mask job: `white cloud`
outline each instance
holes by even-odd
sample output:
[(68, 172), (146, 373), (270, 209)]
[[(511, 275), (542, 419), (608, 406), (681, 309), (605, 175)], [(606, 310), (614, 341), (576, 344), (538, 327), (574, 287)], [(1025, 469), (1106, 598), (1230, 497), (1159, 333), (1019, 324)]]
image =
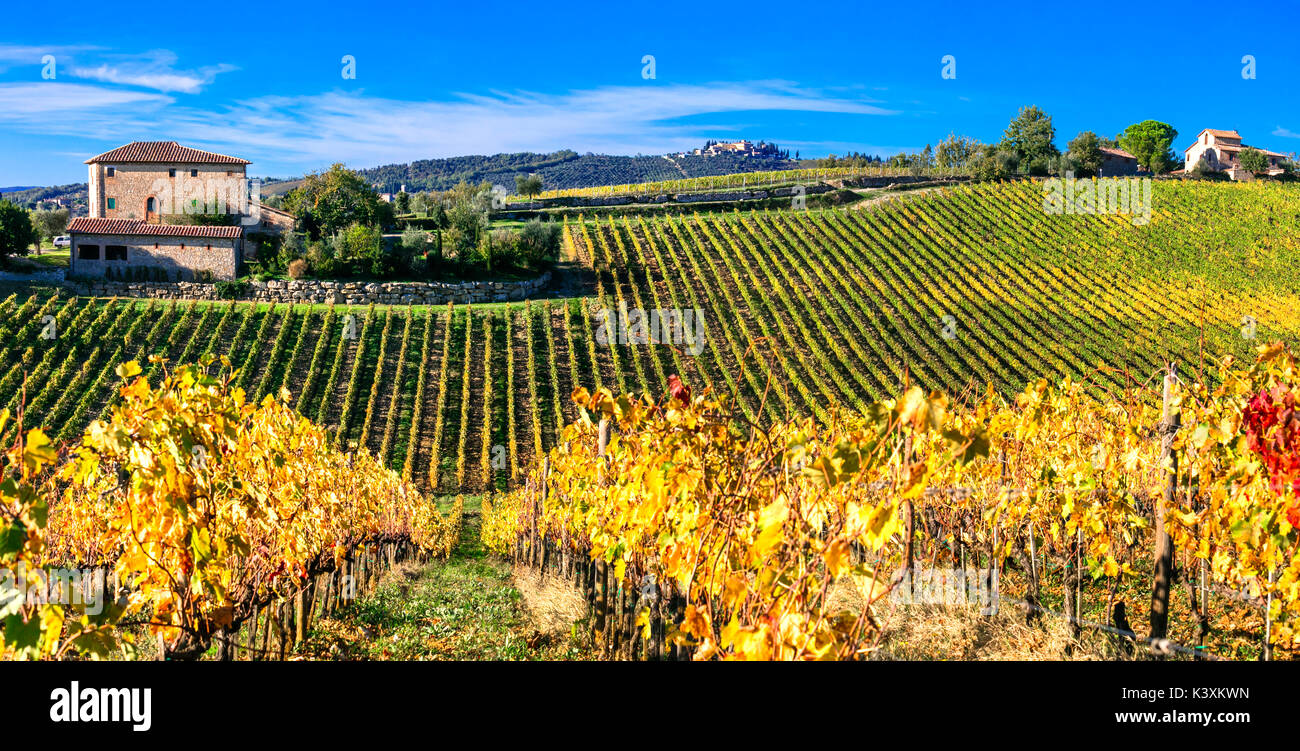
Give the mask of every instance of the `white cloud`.
[(1278, 137), (1295, 138), (1300, 138), (1300, 133), (1295, 132), (1279, 125), (1271, 134)]
[[(61, 117), (51, 118), (20, 112), (7, 117), (13, 127), (40, 133), (102, 138), (104, 132), (116, 134), (106, 148), (134, 139), (179, 141), (252, 159), (261, 174), (283, 174), (321, 167), (338, 160), (357, 167), (458, 155), (567, 149), (616, 154), (661, 154), (691, 146), (737, 123), (726, 123), (726, 114), (779, 110), (881, 116), (899, 114), (870, 100), (837, 97), (780, 80), (697, 85), (661, 84), (605, 87), (554, 94), (516, 91), (458, 95), (447, 101), (412, 101), (367, 96), (364, 92), (335, 92), (291, 97), (265, 96), (209, 110), (172, 102), (162, 94), (144, 94), (134, 103), (112, 99), (131, 93), (102, 86), (97, 98), (70, 89)], [(0, 109), (5, 101), (4, 84), (0, 84)], [(785, 144), (778, 133), (766, 136)], [(699, 122), (701, 116), (712, 116), (707, 124)]]
[(141, 56), (114, 56), (114, 61), (101, 63), (94, 67), (78, 66), (70, 69), (70, 76), (110, 83), (147, 88), (162, 92), (198, 93), (218, 75), (235, 70), (236, 66), (225, 64), (203, 67), (196, 70), (176, 70), (177, 55), (167, 50), (153, 50)]
[(162, 106), (174, 101), (171, 97), (160, 94), (107, 88), (93, 85), (53, 81), (30, 81), (32, 82), (0, 83), (0, 124), (10, 123), (37, 132), (44, 130), (43, 126), (54, 128), (69, 126), (75, 129), (79, 118), (88, 118), (87, 122), (96, 122), (100, 119), (121, 116), (125, 113), (138, 114), (141, 106)]

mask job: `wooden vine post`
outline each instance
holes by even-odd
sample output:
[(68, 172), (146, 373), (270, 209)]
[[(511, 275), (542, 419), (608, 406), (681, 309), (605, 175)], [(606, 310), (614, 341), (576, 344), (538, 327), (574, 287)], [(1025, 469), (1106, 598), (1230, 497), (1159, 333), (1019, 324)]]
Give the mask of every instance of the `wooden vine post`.
[(1174, 437), (1181, 424), (1180, 412), (1174, 406), (1174, 392), (1177, 382), (1176, 367), (1171, 365), (1164, 379), (1163, 396), (1163, 412), (1160, 430), (1162, 436), (1161, 449), (1161, 463), (1167, 473), (1163, 496), (1158, 500), (1155, 516), (1155, 568), (1150, 613), (1150, 636), (1152, 640), (1166, 638), (1168, 629), (1169, 590), (1172, 579), (1174, 562), (1172, 541), (1165, 524), (1165, 512), (1174, 505), (1177, 485), (1177, 456), (1173, 448)]
[[(912, 597), (915, 593), (914, 550), (915, 528), (915, 514), (911, 499), (906, 499), (903, 504), (902, 515), (904, 527), (904, 580), (908, 589), (907, 602), (912, 602)], [(909, 478), (911, 473), (911, 466), (912, 440), (910, 434), (904, 441), (903, 471), (904, 479)]]
[[(602, 558), (595, 563), (595, 580), (593, 584), (595, 592), (595, 609), (593, 623), (593, 636), (602, 635), (605, 631), (607, 623), (609, 579), (607, 563)], [(598, 454), (601, 458), (598, 467), (598, 481), (602, 486), (607, 482), (604, 458), (608, 443), (610, 426), (608, 418), (602, 418), (599, 424), (598, 445)]]

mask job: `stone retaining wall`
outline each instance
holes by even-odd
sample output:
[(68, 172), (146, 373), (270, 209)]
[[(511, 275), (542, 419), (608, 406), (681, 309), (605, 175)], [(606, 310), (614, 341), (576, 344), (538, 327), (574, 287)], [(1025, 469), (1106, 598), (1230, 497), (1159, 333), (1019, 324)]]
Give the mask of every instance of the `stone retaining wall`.
[[(282, 281), (249, 281), (238, 299), (274, 303), (403, 304), (445, 305), (448, 301), (460, 304), (522, 300), (535, 294), (549, 283), (552, 273), (546, 272), (535, 279), (517, 282), (370, 282), (290, 280)], [(67, 283), (76, 294), (103, 297), (129, 297), (212, 300), (219, 299), (215, 284), (192, 282), (118, 282), (99, 280), (80, 280)]]

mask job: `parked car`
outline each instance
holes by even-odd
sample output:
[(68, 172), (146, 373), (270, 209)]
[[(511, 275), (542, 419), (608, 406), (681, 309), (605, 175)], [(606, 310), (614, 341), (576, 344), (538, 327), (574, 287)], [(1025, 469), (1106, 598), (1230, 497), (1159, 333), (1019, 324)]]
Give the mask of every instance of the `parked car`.
[(59, 236), (54, 238), (53, 243), (55, 247), (70, 247), (70, 236)]

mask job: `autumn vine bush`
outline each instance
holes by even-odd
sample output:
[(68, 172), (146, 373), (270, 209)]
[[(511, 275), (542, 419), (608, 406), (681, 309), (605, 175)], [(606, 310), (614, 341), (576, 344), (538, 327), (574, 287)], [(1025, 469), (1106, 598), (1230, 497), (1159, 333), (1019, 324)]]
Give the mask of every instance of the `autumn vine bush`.
[[(1065, 574), (1066, 615), (1081, 613), (1080, 576), (1114, 601), (1120, 583), (1137, 579), (1150, 591), (1154, 520), (1162, 511), (1182, 578), (1204, 566), (1213, 584), (1270, 607), (1273, 644), (1294, 645), (1300, 606), (1300, 416), (1294, 414), (1300, 371), (1290, 350), (1272, 344), (1248, 367), (1226, 356), (1210, 385), (1178, 383), (1168, 406), (1182, 421), (1170, 444), (1178, 466), (1162, 457), (1161, 436), (1169, 430), (1159, 397), (1138, 388), (1099, 397), (1078, 381), (1037, 379), (1008, 399), (993, 390), (960, 404), (915, 387), (854, 414), (830, 408), (827, 424), (797, 419), (759, 429), (724, 402), (677, 387), (664, 403), (579, 389), (572, 395), (580, 414), (549, 455), (549, 473), (535, 467), (526, 486), (484, 504), (482, 537), (491, 551), (514, 556), (540, 540), (607, 565), (625, 590), (658, 581), (684, 602), (673, 639), (693, 649), (694, 658), (804, 659), (865, 657), (879, 638), (878, 602), (903, 583), (904, 573), (921, 564), (1000, 568), (1014, 561), (1030, 606), (1038, 607), (1044, 558)], [(831, 594), (845, 585), (859, 594), (853, 608)], [(602, 420), (612, 428), (602, 455), (598, 437)]]
[[(862, 655), (878, 631), (869, 601), (886, 593), (895, 565), (899, 503), (925, 489), (926, 465), (901, 466), (892, 439), (930, 430), (942, 424), (946, 398), (914, 389), (896, 404), (884, 405), (862, 425), (837, 424), (820, 429), (811, 421), (785, 423), (766, 430), (740, 430), (725, 403), (682, 391), (666, 404), (580, 389), (573, 394), (581, 413), (551, 453), (546, 502), (537, 508), (538, 495), (519, 490), (484, 508), (484, 542), (502, 555), (510, 552), (518, 535), (534, 516), (543, 534), (609, 562), (616, 578), (638, 588), (647, 576), (674, 585), (687, 602), (677, 640), (693, 645), (696, 658), (733, 657), (768, 659), (849, 658)], [(849, 577), (867, 591), (866, 605), (855, 612), (841, 612), (832, 602), (827, 581)], [(949, 430), (943, 461), (965, 461), (979, 441)], [(604, 456), (599, 456), (595, 439), (601, 419), (617, 427)]]
[[(0, 567), (4, 576), (0, 594), (0, 659), (49, 659), (71, 654), (104, 655), (111, 646), (113, 624), (122, 612), (111, 604), (97, 613), (77, 612), (58, 602), (44, 601), (29, 602), (24, 593), (47, 585), (42, 568), (49, 515), (48, 496), (40, 491), (46, 468), (57, 461), (58, 455), (49, 438), (39, 428), (22, 433), (3, 454), (4, 481), (0, 483)], [(7, 409), (0, 411), (0, 433), (10, 426), (11, 416)]]
[(1179, 444), (1190, 461), (1185, 482), (1202, 490), (1182, 497), (1180, 505), (1171, 516), (1171, 533), (1178, 547), (1207, 562), (1214, 580), (1266, 599), (1276, 625), (1272, 639), (1279, 644), (1295, 644), (1300, 638), (1295, 622), (1300, 616), (1300, 450), (1300, 417), (1296, 413), (1297, 396), (1300, 392), (1300, 372), (1294, 352), (1278, 343), (1262, 348), (1256, 361), (1243, 369), (1230, 357), (1223, 360), (1217, 387), (1198, 385), (1188, 389), (1182, 400), (1185, 430), (1180, 433)]
[[(142, 623), (161, 636), (169, 656), (192, 659), (206, 651), (219, 631), (237, 629), (257, 608), (292, 595), (318, 574), (334, 570), (340, 561), (363, 546), (397, 543), (430, 554), (447, 555), (459, 534), (460, 504), (446, 517), (415, 488), (364, 451), (343, 454), (332, 448), (329, 434), (293, 411), (284, 392), (255, 404), (247, 401), (227, 360), (177, 368), (152, 389), (134, 361), (119, 367), (121, 401), (104, 420), (92, 423), (43, 493), (48, 500), (48, 528), (36, 532), (36, 544), (24, 543), (42, 566), (108, 567), (128, 592), (123, 622)], [(42, 437), (29, 435), (25, 451), (48, 463), (53, 452), (41, 450)], [(59, 630), (57, 621), (42, 613), (28, 613), (47, 629)], [(55, 654), (45, 647), (36, 656)]]

